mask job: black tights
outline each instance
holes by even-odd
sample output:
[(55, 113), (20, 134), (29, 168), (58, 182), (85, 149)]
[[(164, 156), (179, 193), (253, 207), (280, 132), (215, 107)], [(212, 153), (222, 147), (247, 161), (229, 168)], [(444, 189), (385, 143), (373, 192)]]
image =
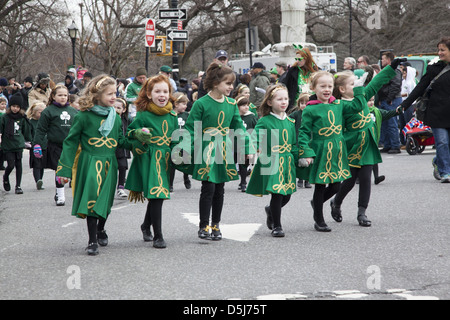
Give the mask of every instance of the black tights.
[(105, 222), (106, 224), (106, 219), (93, 217), (88, 215), (87, 220), (87, 225), (89, 237), (89, 243), (97, 243), (97, 232), (100, 231), (104, 230)]
[(4, 154), (7, 161), (7, 166), (4, 175), (7, 179), (15, 167), (16, 170), (16, 187), (21, 185), (22, 173), (22, 154), (17, 152), (5, 152)]
[(367, 209), (370, 198), (371, 190), (371, 176), (373, 169), (373, 165), (366, 165), (359, 168), (350, 168), (352, 177), (344, 181), (341, 185), (340, 189), (335, 198), (334, 205), (339, 208), (347, 195), (351, 191), (355, 184), (358, 177), (359, 179), (359, 190), (358, 207), (362, 207)]
[(291, 195), (273, 194), (271, 195), (270, 208), (270, 212), (272, 216), (274, 227), (281, 227), (281, 209), (290, 201)]
[(143, 228), (148, 229), (152, 226), (153, 227), (154, 235), (156, 239), (162, 236), (162, 208), (164, 199), (148, 199), (148, 203), (146, 212), (143, 224), (142, 223)]
[(205, 228), (209, 223), (210, 214), (212, 219), (212, 224), (217, 224), (220, 222), (224, 199), (224, 183), (218, 183), (218, 184), (206, 181), (202, 181), (201, 191), (199, 203), (200, 215), (200, 219), (199, 228)]
[(314, 217), (315, 222), (320, 226), (323, 226), (325, 223), (323, 216), (323, 206), (324, 202), (328, 200), (338, 192), (340, 186), (340, 182), (335, 183), (331, 183), (327, 185), (321, 184), (315, 184), (313, 199)]

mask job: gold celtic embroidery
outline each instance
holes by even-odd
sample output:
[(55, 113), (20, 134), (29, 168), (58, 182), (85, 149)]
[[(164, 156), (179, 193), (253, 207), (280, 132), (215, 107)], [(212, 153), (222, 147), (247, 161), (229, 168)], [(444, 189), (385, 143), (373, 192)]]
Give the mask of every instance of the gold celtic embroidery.
[(339, 178), (342, 178), (347, 179), (350, 175), (350, 174), (349, 170), (345, 169), (343, 169), (342, 154), (343, 156), (342, 147), (342, 141), (339, 142), (340, 151), (338, 157), (339, 158), (338, 165), (339, 169), (338, 174)]
[(282, 133), (283, 141), (283, 145), (277, 145), (272, 147), (272, 152), (278, 152), (280, 153), (291, 152), (292, 147), (289, 143), (288, 145), (288, 133), (287, 129), (283, 129)]
[(353, 162), (355, 160), (360, 160), (362, 156), (361, 153), (362, 153), (365, 142), (365, 139), (366, 133), (367, 132), (363, 131), (361, 136), (362, 136), (361, 144), (360, 145), (357, 150), (357, 152), (352, 154), (348, 156), (348, 160), (349, 162)]
[(229, 169), (228, 166), (227, 158), (226, 147), (226, 143), (224, 140), (222, 143), (222, 155), (225, 162), (226, 171), (228, 176), (231, 178), (234, 176), (235, 176), (238, 174), (236, 169)]
[(362, 111), (357, 114), (362, 118), (360, 120), (353, 123), (352, 126), (353, 129), (360, 129), (364, 127), (365, 125), (371, 121), (372, 121), (371, 115), (369, 114), (366, 116), (364, 116), (364, 111)]
[(318, 135), (323, 135), (327, 137), (331, 136), (333, 134), (340, 134), (340, 133), (342, 129), (342, 125), (335, 126), (335, 116), (332, 110), (329, 110), (328, 113), (328, 119), (331, 125), (328, 127), (321, 128), (318, 133), (320, 134)]
[(293, 158), (289, 157), (288, 170), (289, 170), (288, 175), (288, 182), (284, 184), (284, 174), (283, 176), (284, 170), (284, 157), (280, 158), (279, 171), (279, 184), (275, 184), (272, 189), (277, 192), (282, 191), (286, 194), (289, 189), (295, 190), (295, 183), (292, 182), (291, 165), (292, 159)]
[(99, 147), (105, 146), (111, 149), (112, 148), (117, 147), (117, 142), (115, 139), (106, 137), (97, 138), (93, 137), (94, 138), (90, 138), (88, 141), (89, 144), (99, 148)]
[(224, 111), (220, 111), (219, 115), (218, 116), (218, 126), (216, 127), (209, 127), (204, 129), (202, 133), (206, 133), (212, 136), (216, 136), (216, 135), (220, 134), (223, 136), (227, 135), (229, 132), (229, 127), (223, 127), (223, 123), (225, 119), (225, 115)]
[(214, 147), (214, 143), (215, 142), (211, 141), (208, 146), (207, 157), (205, 164), (206, 162), (206, 167), (198, 170), (198, 174), (202, 176), (200, 177), (203, 179), (205, 174), (207, 174), (210, 172), (210, 168), (209, 163), (210, 165), (212, 151)]
[(167, 136), (168, 130), (168, 124), (167, 120), (164, 120), (162, 124), (162, 126), (163, 136), (153, 136), (150, 140), (151, 142), (156, 144), (159, 146), (165, 145), (169, 146), (171, 141), (171, 138)]
[(150, 189), (150, 194), (159, 197), (162, 192), (166, 197), (169, 197), (169, 192), (167, 188), (164, 188), (163, 184), (163, 180), (161, 176), (161, 168), (160, 161), (162, 157), (162, 153), (161, 150), (157, 150), (155, 154), (156, 160), (156, 168), (158, 176), (158, 180), (159, 186), (156, 186)]
[(332, 165), (331, 160), (332, 162), (332, 153), (333, 143), (330, 141), (328, 144), (327, 161), (325, 166), (326, 168), (326, 172), (322, 172), (319, 174), (319, 178), (323, 180), (325, 183), (326, 179), (326, 178), (330, 178), (332, 182), (338, 178), (337, 174), (333, 172), (331, 172)]

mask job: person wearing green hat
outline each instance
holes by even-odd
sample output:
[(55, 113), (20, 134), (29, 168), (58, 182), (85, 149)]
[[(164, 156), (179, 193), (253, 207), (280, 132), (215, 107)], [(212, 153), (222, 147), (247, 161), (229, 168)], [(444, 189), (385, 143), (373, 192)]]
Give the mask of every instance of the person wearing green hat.
[(173, 89), (173, 92), (178, 92), (176, 82), (171, 78), (172, 70), (172, 68), (166, 65), (162, 65), (164, 66), (160, 67), (160, 74), (164, 75), (169, 78), (169, 81)]
[(134, 104), (134, 102), (137, 98), (140, 90), (147, 79), (147, 73), (146, 69), (141, 67), (136, 70), (135, 78), (134, 78), (132, 83), (129, 84), (126, 88), (125, 98), (129, 106), (129, 118), (130, 122), (133, 120), (136, 115), (136, 107)]
[(277, 83), (279, 79), (279, 75), (277, 71), (277, 68), (275, 67), (273, 67), (270, 72), (270, 81), (272, 84)]

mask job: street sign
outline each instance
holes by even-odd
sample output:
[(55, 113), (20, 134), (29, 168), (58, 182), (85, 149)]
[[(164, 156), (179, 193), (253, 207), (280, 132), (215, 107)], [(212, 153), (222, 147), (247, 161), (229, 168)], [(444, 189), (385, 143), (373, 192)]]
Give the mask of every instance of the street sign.
[(155, 21), (152, 19), (148, 19), (146, 23), (145, 30), (145, 43), (146, 47), (154, 47), (155, 45)]
[(186, 30), (178, 30), (168, 29), (170, 30), (166, 30), (166, 36), (168, 41), (188, 41), (189, 37), (188, 36), (188, 31)]
[(168, 20), (186, 20), (187, 18), (187, 10), (185, 9), (159, 9), (159, 19)]

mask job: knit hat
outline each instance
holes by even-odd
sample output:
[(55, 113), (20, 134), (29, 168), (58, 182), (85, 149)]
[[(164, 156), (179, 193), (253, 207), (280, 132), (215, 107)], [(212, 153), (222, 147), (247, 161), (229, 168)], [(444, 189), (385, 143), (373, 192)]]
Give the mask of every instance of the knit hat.
[(8, 80), (5, 78), (0, 78), (0, 86), (4, 86), (4, 87), (8, 86)]
[(24, 82), (33, 83), (33, 80), (31, 76), (27, 76), (24, 80)]
[(23, 105), (23, 99), (21, 93), (18, 92), (11, 96), (11, 97), (9, 101), (9, 105), (11, 106), (16, 105), (20, 106), (21, 109)]
[(142, 68), (138, 68), (136, 71), (136, 75), (135, 75), (136, 77), (144, 75), (147, 76), (147, 72), (145, 68), (141, 67)]

